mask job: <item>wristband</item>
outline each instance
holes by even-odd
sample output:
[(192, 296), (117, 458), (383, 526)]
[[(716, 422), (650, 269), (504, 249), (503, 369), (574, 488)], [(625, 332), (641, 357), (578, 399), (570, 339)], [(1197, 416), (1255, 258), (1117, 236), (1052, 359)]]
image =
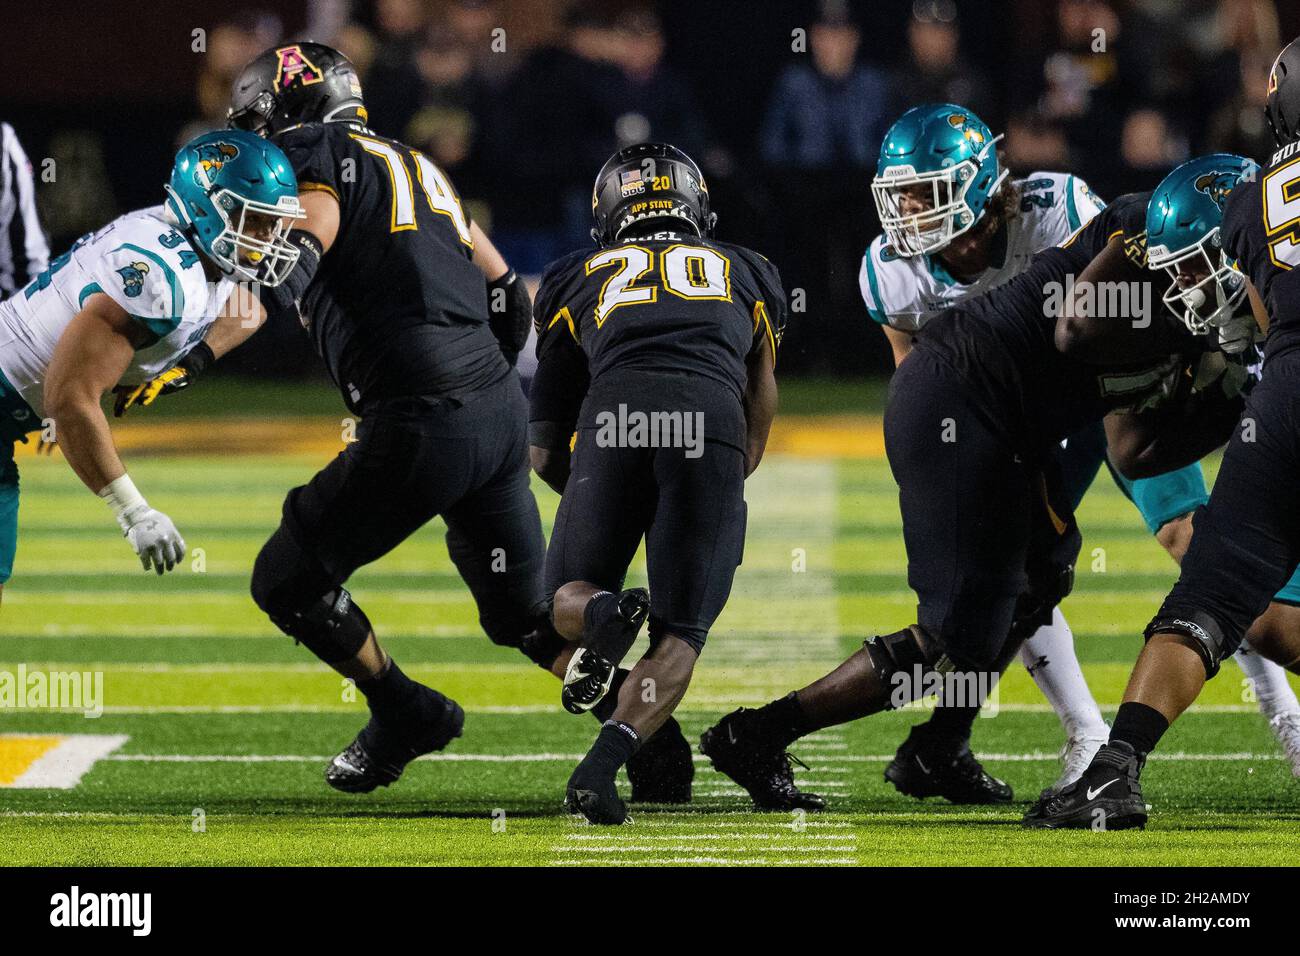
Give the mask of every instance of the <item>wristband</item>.
[(215, 354), (206, 341), (201, 341), (193, 348), (177, 364), (186, 371), (188, 377), (193, 380), (216, 360)]
[(118, 521), (125, 526), (124, 517), (134, 511), (148, 508), (147, 503), (135, 486), (128, 474), (124, 474), (112, 481), (97, 493), (110, 507)]

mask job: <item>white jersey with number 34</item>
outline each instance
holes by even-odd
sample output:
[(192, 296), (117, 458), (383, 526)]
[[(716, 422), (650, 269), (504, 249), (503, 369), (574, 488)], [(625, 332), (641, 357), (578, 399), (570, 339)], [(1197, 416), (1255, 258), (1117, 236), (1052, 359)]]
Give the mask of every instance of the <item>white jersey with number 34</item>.
[(49, 365), (61, 335), (89, 297), (100, 292), (116, 301), (145, 331), (147, 344), (137, 350), (120, 384), (140, 384), (167, 369), (204, 337), (236, 286), (229, 280), (208, 282), (200, 255), (157, 206), (123, 215), (105, 227), (78, 240), (69, 252), (52, 261), (49, 268), (0, 306), (0, 371), (39, 416), (44, 416), (43, 387)]

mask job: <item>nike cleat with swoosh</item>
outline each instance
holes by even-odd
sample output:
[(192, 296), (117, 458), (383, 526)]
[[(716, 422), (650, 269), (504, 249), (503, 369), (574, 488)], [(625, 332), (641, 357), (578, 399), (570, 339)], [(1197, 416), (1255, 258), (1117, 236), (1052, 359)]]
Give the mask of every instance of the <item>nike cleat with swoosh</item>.
[(885, 770), (884, 777), (901, 793), (921, 800), (936, 795), (956, 805), (988, 805), (1009, 803), (1013, 797), (1012, 787), (989, 774), (964, 742), (957, 748), (919, 745), (915, 730), (898, 749), (894, 758)]
[(1080, 779), (1056, 793), (1044, 795), (1023, 817), (1023, 825), (1030, 828), (1115, 830), (1144, 828), (1148, 818), (1147, 807), (1141, 791), (1140, 776), (1145, 760), (1127, 742), (1115, 741), (1102, 747)]
[(621, 662), (630, 650), (649, 614), (650, 596), (644, 588), (633, 588), (622, 592), (609, 619), (585, 635), (581, 644), (573, 653), (562, 682), (561, 701), (567, 712), (581, 715), (596, 706), (609, 691)]
[(825, 800), (821, 795), (801, 790), (794, 781), (793, 763), (807, 768), (781, 746), (776, 746), (755, 732), (753, 717), (755, 711), (741, 708), (723, 717), (716, 725), (703, 732), (699, 749), (711, 762), (716, 771), (730, 778), (748, 792), (757, 810), (770, 811), (788, 811), (799, 810), (818, 812), (825, 808)]

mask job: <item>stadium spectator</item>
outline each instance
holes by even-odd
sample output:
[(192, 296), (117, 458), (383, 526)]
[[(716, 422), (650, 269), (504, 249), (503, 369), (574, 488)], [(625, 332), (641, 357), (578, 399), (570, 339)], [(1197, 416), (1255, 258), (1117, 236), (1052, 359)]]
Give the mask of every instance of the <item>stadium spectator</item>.
[(279, 18), (266, 13), (249, 11), (214, 26), (206, 36), (206, 52), (196, 81), (195, 94), (198, 116), (178, 131), (175, 141), (176, 148), (203, 132), (225, 126), (231, 86), (235, 78), (246, 63), (263, 49), (280, 39), (283, 27)]
[(809, 57), (800, 57), (786, 67), (778, 79), (761, 132), (761, 156), (769, 168), (773, 196), (780, 212), (781, 236), (786, 246), (780, 262), (789, 288), (804, 289), (809, 314), (792, 320), (783, 353), (787, 367), (831, 369), (862, 361), (862, 323), (865, 319), (856, 288), (857, 264), (870, 237), (873, 220), (870, 183), (884, 134), (892, 120), (890, 86), (886, 73), (857, 61), (860, 34), (844, 3), (828, 3), (809, 31)]
[(860, 33), (844, 5), (833, 4), (809, 30), (810, 58), (794, 60), (779, 76), (760, 134), (762, 157), (769, 165), (808, 170), (825, 170), (843, 167), (862, 169), (874, 168), (881, 139), (891, 120), (889, 80), (884, 72), (857, 61)]
[(1041, 170), (1064, 170), (1073, 168), (1068, 142), (1061, 126), (1033, 111), (1023, 111), (1013, 115), (1006, 123), (1001, 150), (1002, 160), (1015, 176), (1026, 176), (1033, 172)]
[(901, 68), (897, 70), (893, 79), (898, 113), (921, 103), (948, 102), (967, 106), (997, 128), (1001, 113), (986, 76), (962, 57), (957, 5), (951, 0), (915, 0), (908, 28), (908, 54)]

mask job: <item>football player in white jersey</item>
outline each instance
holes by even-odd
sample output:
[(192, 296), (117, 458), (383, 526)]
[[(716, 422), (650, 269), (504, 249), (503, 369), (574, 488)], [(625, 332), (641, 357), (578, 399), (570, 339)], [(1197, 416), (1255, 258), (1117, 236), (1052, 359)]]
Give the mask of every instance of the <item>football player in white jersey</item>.
[[(1067, 240), (1105, 206), (1079, 177), (1055, 172), (1035, 172), (1022, 180), (1011, 180), (997, 159), (996, 138), (978, 117), (960, 106), (941, 104), (910, 109), (892, 126), (883, 143), (873, 194), (884, 232), (868, 248), (858, 275), (861, 292), (871, 318), (883, 327), (897, 364), (906, 359), (915, 333), (933, 316), (952, 305), (999, 286), (1025, 270), (1036, 253)], [(885, 773), (900, 791), (918, 796), (940, 795), (956, 802), (1002, 802), (1011, 798), (1010, 788), (985, 773), (969, 752), (969, 732), (977, 708), (939, 707), (930, 721), (915, 728)], [(1020, 658), (1058, 715), (1067, 736), (1061, 774), (1048, 792), (1059, 790), (1076, 780), (1109, 733), (1079, 667), (1069, 627), (1059, 609), (1021, 647)], [(1149, 529), (1177, 561), (1191, 538), (1191, 513), (1209, 499), (1199, 464), (1133, 483), (1111, 470), (1116, 481), (1141, 513)], [(1101, 424), (1067, 440), (1061, 458), (1067, 488), (1076, 506), (1107, 456)], [(1245, 650), (1237, 659), (1256, 686), (1266, 689), (1270, 708), (1296, 702), (1281, 668)], [(1271, 721), (1280, 737), (1290, 725)], [(1290, 754), (1295, 743), (1282, 740)]]
[(186, 545), (171, 518), (150, 506), (135, 487), (117, 454), (100, 400), (109, 389), (149, 382), (189, 352), (193, 361), (227, 350), (249, 336), (260, 322), (237, 308), (252, 297), (231, 297), (238, 282), (279, 284), (293, 267), (298, 253), (283, 240), (290, 221), (301, 218), (295, 176), (284, 154), (273, 144), (243, 131), (226, 130), (202, 135), (186, 144), (177, 155), (163, 205), (129, 213), (81, 239), (13, 297), (0, 304), (0, 587), (11, 575), (17, 539), (18, 478), (12, 444), (35, 432), (57, 443), (76, 475), (108, 505), (146, 570), (169, 571), (183, 559)]

